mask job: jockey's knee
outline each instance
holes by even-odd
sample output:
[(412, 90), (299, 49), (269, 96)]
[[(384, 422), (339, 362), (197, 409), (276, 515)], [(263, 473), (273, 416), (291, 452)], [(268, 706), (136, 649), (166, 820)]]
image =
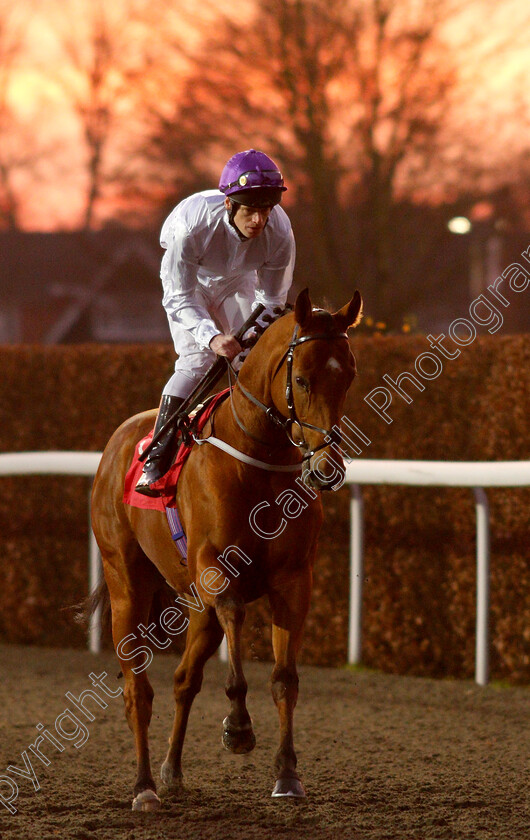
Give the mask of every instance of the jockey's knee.
[(175, 371), (166, 384), (163, 391), (164, 394), (183, 398), (185, 399), (193, 390), (203, 377), (216, 358), (215, 354), (205, 349), (204, 354), (194, 353), (193, 360), (185, 357), (179, 357), (175, 364)]

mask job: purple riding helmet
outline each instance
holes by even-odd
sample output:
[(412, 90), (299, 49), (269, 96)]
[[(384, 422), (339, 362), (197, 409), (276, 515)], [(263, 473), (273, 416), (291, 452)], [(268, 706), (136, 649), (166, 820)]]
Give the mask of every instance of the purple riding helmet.
[(219, 190), (233, 201), (246, 206), (259, 207), (273, 206), (280, 203), (283, 191), (287, 189), (284, 185), (283, 176), (274, 161), (261, 151), (251, 149), (235, 154), (226, 164), (220, 177)]

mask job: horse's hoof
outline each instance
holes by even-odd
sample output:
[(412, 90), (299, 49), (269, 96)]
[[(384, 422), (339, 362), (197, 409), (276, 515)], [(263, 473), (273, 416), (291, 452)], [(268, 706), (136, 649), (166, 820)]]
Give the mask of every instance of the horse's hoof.
[(151, 789), (146, 789), (139, 793), (134, 799), (132, 803), (132, 810), (137, 811), (155, 811), (161, 809), (161, 801), (155, 792)]
[(161, 765), (160, 776), (166, 792), (171, 793), (180, 791), (183, 787), (183, 778), (181, 773), (176, 774), (170, 764), (166, 761)]
[(222, 738), (222, 742), (225, 749), (235, 754), (245, 754), (251, 752), (254, 748), (256, 744), (256, 740), (251, 723), (249, 723), (240, 728), (235, 728), (231, 725), (228, 716), (223, 722), (224, 730)]
[(271, 796), (277, 799), (302, 799), (306, 797), (306, 793), (300, 780), (293, 778), (279, 778), (276, 783)]

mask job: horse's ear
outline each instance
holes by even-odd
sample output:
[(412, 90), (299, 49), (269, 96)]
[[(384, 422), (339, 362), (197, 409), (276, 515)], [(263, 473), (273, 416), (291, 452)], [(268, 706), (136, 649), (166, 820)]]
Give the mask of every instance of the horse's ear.
[(302, 327), (306, 325), (311, 317), (312, 311), (312, 304), (309, 295), (308, 289), (306, 288), (299, 293), (296, 300), (294, 312), (297, 323)]
[(358, 290), (356, 290), (353, 297), (348, 304), (347, 304), (333, 315), (335, 322), (340, 330), (345, 332), (350, 327), (356, 327), (361, 321), (363, 313), (363, 303), (362, 298)]

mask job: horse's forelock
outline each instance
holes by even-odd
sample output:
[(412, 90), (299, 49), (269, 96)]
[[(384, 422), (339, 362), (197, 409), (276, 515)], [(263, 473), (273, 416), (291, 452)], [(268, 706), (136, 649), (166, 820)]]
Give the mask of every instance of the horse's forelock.
[[(288, 343), (293, 339), (293, 330), (296, 325), (296, 318), (294, 313), (286, 313), (288, 317), (279, 319), (270, 326), (275, 329), (266, 330), (264, 335), (265, 341), (257, 343), (257, 349), (262, 349), (264, 353), (269, 353), (269, 359), (274, 377), (286, 356)], [(334, 336), (339, 336), (343, 333), (338, 327), (333, 314), (327, 310), (318, 308), (313, 308), (310, 319), (299, 332), (298, 337), (315, 334)], [(309, 347), (315, 343), (310, 342), (303, 347)]]
[(321, 333), (327, 333), (332, 334), (335, 332), (340, 332), (338, 329), (332, 313), (323, 309), (316, 309), (313, 310), (310, 322), (304, 332), (310, 333), (315, 331)]

